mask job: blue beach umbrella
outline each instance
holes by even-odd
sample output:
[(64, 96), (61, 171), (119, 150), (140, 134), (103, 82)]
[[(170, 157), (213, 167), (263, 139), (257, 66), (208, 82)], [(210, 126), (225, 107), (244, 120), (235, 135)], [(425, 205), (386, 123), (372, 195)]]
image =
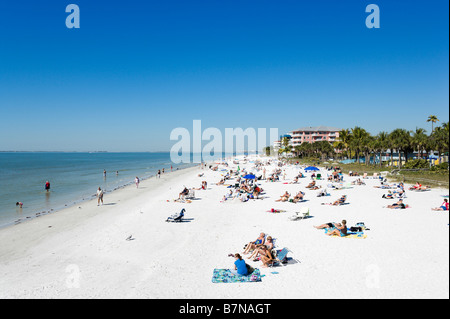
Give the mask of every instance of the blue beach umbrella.
[(248, 174), (244, 176), (243, 177), (243, 178), (248, 179), (255, 179), (256, 177), (256, 176), (252, 174)]
[(316, 167), (310, 166), (304, 169), (306, 171), (318, 171), (320, 170)]

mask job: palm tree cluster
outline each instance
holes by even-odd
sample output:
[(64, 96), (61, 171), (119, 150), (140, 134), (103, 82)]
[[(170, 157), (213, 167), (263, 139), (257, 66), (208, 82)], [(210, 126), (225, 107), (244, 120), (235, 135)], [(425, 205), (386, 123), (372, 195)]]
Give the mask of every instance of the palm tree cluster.
[[(339, 132), (339, 140), (331, 144), (327, 141), (319, 141), (312, 143), (303, 143), (294, 147), (289, 146), (289, 139), (283, 139), (279, 153), (287, 153), (292, 152), (301, 157), (328, 158), (326, 157), (337, 156), (341, 158), (355, 159), (358, 164), (363, 157), (365, 164), (375, 163), (378, 156), (378, 163), (381, 167), (383, 154), (389, 154), (389, 161), (392, 166), (394, 162), (394, 156), (403, 159), (407, 162), (415, 152), (418, 158), (423, 158), (432, 151), (436, 151), (440, 154), (449, 153), (449, 126), (447, 121), (440, 126), (432, 128), (432, 133), (427, 136), (425, 128), (417, 128), (413, 131), (409, 131), (405, 129), (398, 128), (390, 132), (383, 131), (374, 136), (372, 135), (363, 128), (357, 126), (351, 129), (344, 129)], [(437, 116), (430, 116), (428, 120), (432, 125), (438, 121)], [(398, 164), (400, 168), (403, 162), (399, 160)]]

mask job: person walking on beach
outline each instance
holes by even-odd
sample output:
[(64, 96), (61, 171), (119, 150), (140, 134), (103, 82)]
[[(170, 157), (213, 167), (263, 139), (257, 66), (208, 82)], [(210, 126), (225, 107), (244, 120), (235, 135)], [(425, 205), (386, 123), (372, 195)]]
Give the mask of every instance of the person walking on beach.
[(158, 178), (160, 178), (161, 174), (161, 170), (158, 170), (157, 175)]
[(45, 185), (45, 189), (48, 193), (50, 189), (50, 182), (48, 181), (46, 181)]
[(139, 183), (140, 181), (138, 177), (136, 176), (135, 180), (136, 188), (140, 187), (139, 186)]
[(171, 172), (173, 172), (173, 166), (171, 164)]
[(97, 191), (98, 203), (97, 207), (98, 206), (100, 205), (100, 201), (103, 206), (103, 194), (104, 194), (102, 189), (99, 187)]

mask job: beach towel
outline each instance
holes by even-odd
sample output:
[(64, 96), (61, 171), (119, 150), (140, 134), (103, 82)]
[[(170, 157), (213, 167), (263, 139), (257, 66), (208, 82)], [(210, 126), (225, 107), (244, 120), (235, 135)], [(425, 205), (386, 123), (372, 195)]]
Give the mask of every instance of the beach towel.
[[(173, 199), (173, 202), (189, 203), (192, 203), (192, 201), (188, 199), (182, 200), (184, 199)], [(170, 200), (167, 200), (167, 202), (170, 202)]]
[(240, 275), (236, 275), (231, 272), (230, 269), (214, 269), (212, 278), (212, 282), (215, 283), (233, 283), (240, 282), (238, 283), (251, 282), (257, 282), (261, 281), (261, 277), (260, 270), (256, 268), (253, 272), (245, 276)]
[[(347, 234), (346, 236), (331, 235), (330, 237), (345, 238), (363, 239), (367, 238), (367, 235), (362, 232), (353, 232), (348, 229)], [(329, 229), (325, 228), (325, 234), (329, 231), (331, 231), (335, 228)]]
[(282, 213), (287, 211), (285, 210), (275, 209), (271, 208), (273, 209), (267, 211), (267, 212), (274, 213)]

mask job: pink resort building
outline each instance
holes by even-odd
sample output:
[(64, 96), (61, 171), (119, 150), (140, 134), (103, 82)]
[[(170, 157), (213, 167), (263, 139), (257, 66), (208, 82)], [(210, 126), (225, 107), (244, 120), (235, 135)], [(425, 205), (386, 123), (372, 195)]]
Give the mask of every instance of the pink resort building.
[(301, 144), (304, 142), (312, 143), (318, 141), (328, 141), (332, 143), (339, 139), (339, 132), (341, 129), (333, 127), (323, 126), (318, 126), (316, 127), (303, 127), (292, 131), (289, 134), (292, 138), (290, 142), (292, 146), (296, 146)]

